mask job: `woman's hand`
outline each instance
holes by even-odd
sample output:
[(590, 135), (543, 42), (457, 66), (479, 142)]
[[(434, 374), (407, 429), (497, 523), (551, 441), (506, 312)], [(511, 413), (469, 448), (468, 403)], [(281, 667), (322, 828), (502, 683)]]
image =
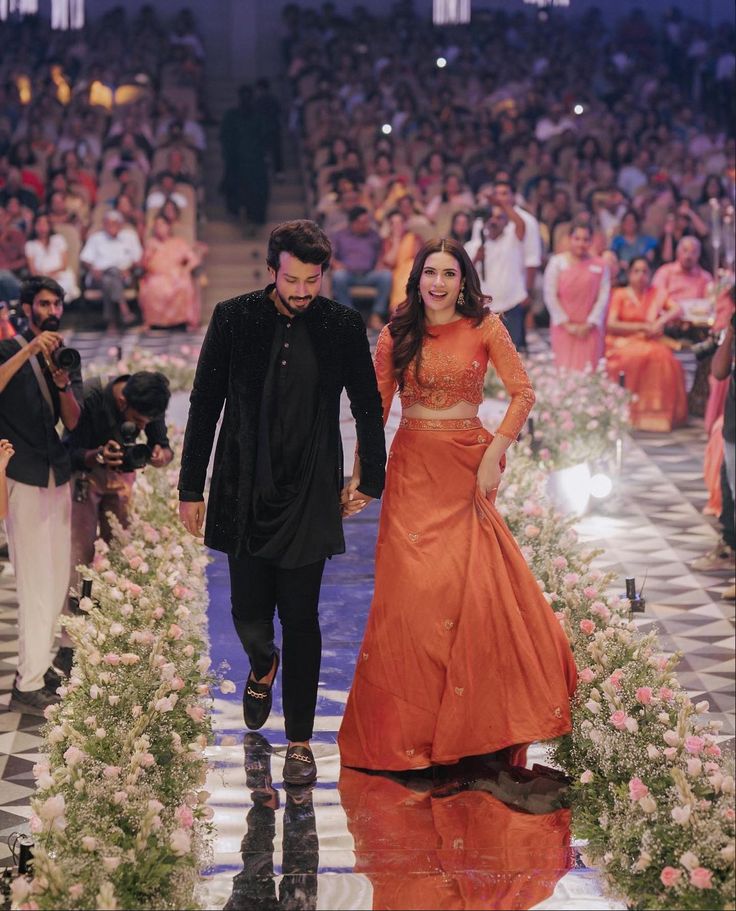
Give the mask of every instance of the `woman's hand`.
[(11, 443), (6, 439), (0, 439), (0, 473), (4, 473), (7, 466), (14, 453), (14, 449)]
[(484, 457), (479, 467), (477, 474), (477, 481), (480, 492), (484, 497), (491, 497), (497, 492), (502, 476), (502, 472), (499, 462), (491, 458)]

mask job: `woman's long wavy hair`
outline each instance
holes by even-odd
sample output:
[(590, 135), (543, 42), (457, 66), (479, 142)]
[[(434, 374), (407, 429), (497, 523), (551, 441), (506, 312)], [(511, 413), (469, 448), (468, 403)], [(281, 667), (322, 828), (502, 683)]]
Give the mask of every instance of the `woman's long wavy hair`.
[(416, 375), (419, 380), (422, 345), (427, 329), (425, 310), (419, 288), (420, 280), (427, 258), (434, 253), (445, 252), (454, 257), (461, 271), (464, 302), (456, 307), (458, 313), (473, 320), (477, 326), (481, 323), (487, 311), (485, 306), (491, 299), (483, 295), (476, 270), (463, 246), (452, 238), (429, 240), (417, 253), (406, 286), (407, 297), (399, 307), (389, 325), (389, 331), (393, 340), (393, 365), (399, 388), (403, 389), (405, 372), (410, 363), (416, 358)]

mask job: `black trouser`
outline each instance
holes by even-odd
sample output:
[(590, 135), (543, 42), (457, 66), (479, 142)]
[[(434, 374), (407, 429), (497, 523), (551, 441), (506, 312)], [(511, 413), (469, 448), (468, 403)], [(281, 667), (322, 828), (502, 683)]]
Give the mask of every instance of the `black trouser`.
[(719, 518), (722, 528), (723, 539), (732, 549), (736, 550), (736, 527), (734, 497), (729, 485), (728, 480), (725, 463), (721, 465), (720, 481), (722, 500), (722, 510)]
[(232, 613), (236, 631), (249, 658), (254, 677), (258, 680), (266, 676), (272, 668), (275, 653), (274, 636), (274, 613), (277, 608), (282, 627), (282, 690), (286, 737), (290, 741), (306, 741), (312, 737), (321, 658), (321, 636), (318, 614), (319, 595), (325, 560), (294, 569), (282, 569), (264, 560), (246, 555), (241, 557), (229, 556)]

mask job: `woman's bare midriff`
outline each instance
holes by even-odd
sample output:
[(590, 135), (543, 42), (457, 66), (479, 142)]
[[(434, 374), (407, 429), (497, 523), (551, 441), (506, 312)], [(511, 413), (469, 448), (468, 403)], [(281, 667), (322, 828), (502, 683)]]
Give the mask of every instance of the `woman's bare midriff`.
[(478, 406), (465, 402), (459, 402), (450, 408), (444, 409), (432, 409), (417, 403), (407, 408), (403, 409), (402, 416), (410, 418), (415, 418), (427, 420), (446, 420), (476, 418), (478, 414)]

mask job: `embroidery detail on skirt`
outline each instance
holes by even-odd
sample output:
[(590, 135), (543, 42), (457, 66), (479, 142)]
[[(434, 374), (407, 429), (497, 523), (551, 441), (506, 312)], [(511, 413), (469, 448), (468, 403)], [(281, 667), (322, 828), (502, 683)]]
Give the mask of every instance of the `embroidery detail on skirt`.
[(559, 718), (563, 717), (562, 716), (562, 712), (560, 707), (556, 707), (554, 710), (554, 715)]
[(464, 840), (461, 836), (453, 840), (452, 846), (454, 850), (464, 850)]
[(407, 756), (411, 758), (412, 757), (414, 756), (415, 752), (415, 750), (413, 749), (409, 749), (405, 751)]
[(413, 543), (419, 542), (418, 541), (420, 537), (419, 533), (411, 532), (409, 532), (408, 535), (409, 540)]
[(453, 629), (454, 625), (454, 621), (450, 620), (451, 619), (446, 619), (443, 624), (445, 629), (449, 631), (449, 630)]
[(464, 692), (464, 687), (455, 687), (455, 694), (459, 696), (462, 696)]
[(426, 419), (402, 417), (399, 423), (400, 428), (404, 429), (421, 431), (424, 430), (448, 431), (469, 430), (483, 427), (479, 418), (457, 419)]
[(364, 661), (368, 660), (369, 656), (369, 653), (365, 652), (363, 652), (362, 655), (362, 657)]

